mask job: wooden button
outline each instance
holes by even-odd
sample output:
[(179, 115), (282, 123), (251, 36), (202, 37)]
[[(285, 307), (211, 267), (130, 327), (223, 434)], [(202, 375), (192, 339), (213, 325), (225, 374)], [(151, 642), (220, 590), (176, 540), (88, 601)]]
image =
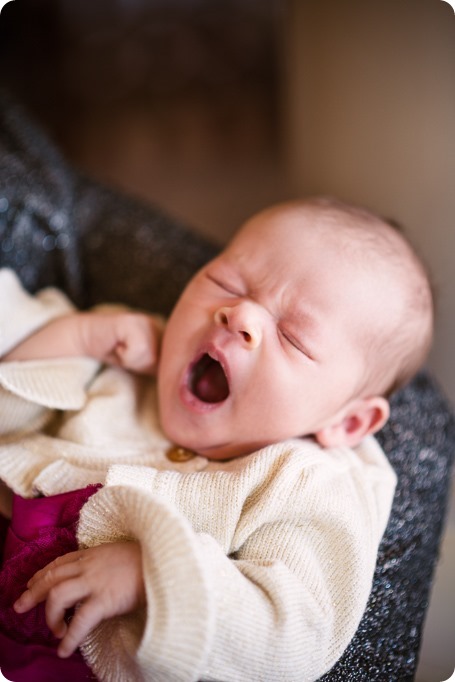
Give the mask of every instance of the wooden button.
[(185, 462), (195, 457), (195, 453), (192, 451), (182, 447), (178, 446), (172, 446), (167, 450), (166, 455), (170, 461), (178, 463), (179, 462)]

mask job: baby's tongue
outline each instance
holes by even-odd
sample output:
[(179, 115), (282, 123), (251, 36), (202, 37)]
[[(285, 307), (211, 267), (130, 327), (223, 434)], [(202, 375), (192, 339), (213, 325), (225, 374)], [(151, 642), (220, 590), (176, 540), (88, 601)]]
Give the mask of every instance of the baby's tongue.
[(195, 393), (199, 399), (205, 402), (212, 403), (220, 402), (226, 399), (229, 393), (229, 389), (224, 371), (218, 362), (214, 361), (208, 365), (196, 380), (194, 388)]

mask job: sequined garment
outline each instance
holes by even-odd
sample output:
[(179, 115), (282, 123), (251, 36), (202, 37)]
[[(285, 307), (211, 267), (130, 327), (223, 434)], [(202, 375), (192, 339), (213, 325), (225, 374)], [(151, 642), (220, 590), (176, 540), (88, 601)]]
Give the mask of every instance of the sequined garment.
[[(0, 265), (13, 267), (31, 292), (50, 283), (64, 289), (79, 307), (110, 300), (165, 313), (169, 312), (183, 286), (195, 270), (216, 252), (215, 248), (151, 206), (146, 206), (85, 179), (71, 170), (43, 133), (32, 124), (18, 107), (4, 95), (0, 99)], [(422, 372), (412, 383), (393, 398), (391, 419), (378, 437), (398, 475), (398, 485), (391, 517), (380, 550), (372, 591), (366, 611), (354, 638), (335, 667), (321, 679), (325, 682), (400, 682), (414, 679), (420, 641), (447, 503), (451, 465), (455, 448), (455, 420), (439, 388), (428, 374)]]

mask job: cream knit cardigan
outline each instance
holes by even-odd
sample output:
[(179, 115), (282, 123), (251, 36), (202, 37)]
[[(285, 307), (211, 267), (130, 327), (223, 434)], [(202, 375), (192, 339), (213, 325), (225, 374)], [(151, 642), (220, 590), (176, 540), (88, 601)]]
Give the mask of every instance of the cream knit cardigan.
[[(94, 360), (75, 358), (62, 360), (0, 363), (0, 477), (14, 492), (27, 497), (38, 494), (51, 495), (100, 481), (105, 486), (88, 501), (81, 512), (78, 537), (81, 548), (131, 537), (141, 543), (147, 602), (145, 610), (104, 622), (88, 637), (83, 647), (84, 656), (100, 681), (188, 682), (201, 680), (225, 682), (302, 682), (316, 680), (336, 662), (356, 631), (370, 591), (378, 546), (390, 512), (396, 478), (377, 442), (371, 436), (357, 448), (320, 449), (311, 439), (297, 439), (270, 446), (248, 456), (226, 462), (211, 462), (201, 457), (176, 465), (165, 457), (169, 445), (157, 423), (154, 383), (114, 368), (100, 369)], [(0, 272), (0, 355), (49, 320), (72, 309), (66, 297), (51, 288), (32, 297), (23, 290), (12, 271)]]

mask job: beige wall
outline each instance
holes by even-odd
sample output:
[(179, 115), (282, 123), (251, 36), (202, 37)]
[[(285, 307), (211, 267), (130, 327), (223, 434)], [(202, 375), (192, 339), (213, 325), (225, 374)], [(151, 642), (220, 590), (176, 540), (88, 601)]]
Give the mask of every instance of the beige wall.
[(455, 405), (455, 106), (455, 16), (449, 5), (441, 0), (324, 0), (290, 0), (283, 33), (285, 83), (283, 113), (285, 122), (287, 155), (292, 184), (298, 193), (331, 193), (368, 206), (403, 223), (434, 273), (440, 297), (436, 341), (429, 364)]

